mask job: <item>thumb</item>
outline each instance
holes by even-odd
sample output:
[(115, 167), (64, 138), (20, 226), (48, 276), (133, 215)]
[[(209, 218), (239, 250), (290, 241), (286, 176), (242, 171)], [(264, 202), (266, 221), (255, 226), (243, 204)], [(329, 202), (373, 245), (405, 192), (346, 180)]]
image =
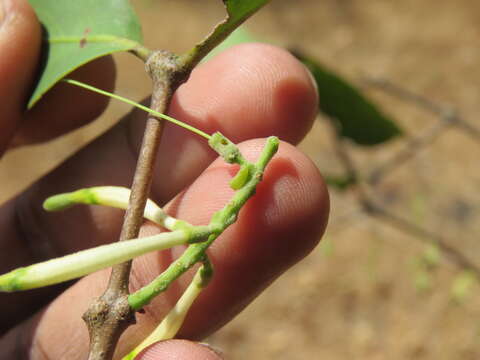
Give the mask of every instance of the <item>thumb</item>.
[(185, 340), (168, 340), (155, 343), (140, 353), (136, 358), (136, 360), (176, 360), (180, 359), (185, 360), (222, 360), (223, 358), (216, 351), (205, 345)]

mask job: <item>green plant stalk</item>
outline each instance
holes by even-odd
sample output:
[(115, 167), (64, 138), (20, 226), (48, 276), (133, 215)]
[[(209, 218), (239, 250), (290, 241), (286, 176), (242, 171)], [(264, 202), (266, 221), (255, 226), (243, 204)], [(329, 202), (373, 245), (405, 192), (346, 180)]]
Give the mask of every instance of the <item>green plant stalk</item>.
[[(139, 310), (145, 306), (155, 297), (160, 293), (166, 290), (171, 283), (195, 264), (203, 259), (208, 248), (225, 229), (236, 221), (239, 211), (249, 198), (255, 194), (256, 187), (261, 180), (266, 166), (278, 149), (279, 141), (277, 137), (269, 137), (264, 148), (258, 160), (252, 167), (251, 175), (242, 188), (236, 191), (231, 201), (222, 209), (214, 214), (208, 226), (212, 232), (206, 241), (190, 245), (180, 257), (174, 262), (160, 275), (149, 284), (128, 296), (128, 301), (131, 308), (135, 310)], [(219, 133), (215, 133), (209, 143), (228, 162), (241, 164), (241, 166), (248, 166), (238, 150), (238, 148)]]
[(247, 4), (243, 4), (247, 7), (242, 9), (242, 5), (236, 5), (229, 4), (229, 0), (222, 0), (225, 4), (227, 12), (227, 17), (215, 27), (211, 33), (200, 43), (198, 44), (182, 57), (182, 61), (195, 66), (213, 49), (222, 42), (236, 29), (263, 6), (264, 6), (271, 0), (260, 1), (254, 6), (250, 6)]
[(134, 101), (116, 94), (111, 93), (107, 91), (103, 90), (97, 88), (79, 81), (71, 79), (63, 79), (62, 81), (91, 91), (114, 99), (121, 101), (130, 105), (138, 108), (159, 118), (166, 120), (190, 131), (209, 140), (210, 139), (210, 135), (192, 126), (167, 115), (154, 110), (146, 106), (140, 104)]
[(142, 351), (147, 347), (156, 342), (173, 338), (180, 328), (190, 308), (203, 289), (207, 286), (213, 274), (213, 269), (210, 262), (206, 260), (196, 273), (190, 284), (175, 305), (167, 315), (151, 334), (145, 339), (132, 351), (121, 360), (132, 360)]

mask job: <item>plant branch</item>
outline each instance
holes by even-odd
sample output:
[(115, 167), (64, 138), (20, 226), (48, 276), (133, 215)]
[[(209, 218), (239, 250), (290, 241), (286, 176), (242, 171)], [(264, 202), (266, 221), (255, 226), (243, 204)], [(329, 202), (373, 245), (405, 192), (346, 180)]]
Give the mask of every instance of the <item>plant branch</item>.
[[(90, 338), (90, 347), (89, 360), (107, 360), (112, 358), (115, 346), (120, 336), (127, 327), (134, 322), (135, 309), (128, 301), (128, 289), (131, 260), (113, 267), (109, 283), (106, 290), (102, 296), (94, 301), (83, 317), (89, 330)], [(160, 113), (166, 113), (173, 94), (180, 84), (186, 81), (195, 65), (213, 48), (226, 38), (230, 33), (258, 9), (257, 8), (237, 18), (232, 22), (231, 13), (224, 22), (225, 26), (218, 26), (214, 31), (205, 41), (195, 47), (194, 51), (182, 56), (178, 56), (166, 51), (156, 51), (149, 56), (146, 65), (147, 71), (153, 80), (153, 91), (150, 108)], [(133, 182), (131, 195), (120, 237), (120, 241), (136, 238), (143, 220), (143, 215), (153, 177), (153, 169), (161, 138), (163, 122), (151, 115), (148, 119)]]
[(443, 121), (434, 124), (427, 130), (420, 135), (412, 138), (409, 138), (404, 146), (389, 159), (372, 170), (365, 180), (371, 185), (375, 185), (381, 182), (382, 179), (393, 170), (405, 163), (417, 155), (420, 150), (431, 144), (443, 133), (452, 126), (452, 122)]
[(130, 53), (137, 57), (144, 62), (147, 62), (149, 58), (152, 54), (153, 53), (152, 50), (151, 50), (139, 43), (137, 43), (135, 47), (130, 50)]
[(213, 268), (208, 258), (205, 258), (202, 265), (197, 271), (190, 284), (175, 305), (151, 334), (145, 339), (138, 346), (121, 360), (132, 360), (142, 351), (147, 347), (155, 342), (173, 338), (180, 328), (190, 308), (195, 300), (201, 292), (208, 284), (213, 274)]
[[(248, 4), (224, 0), (227, 12), (227, 16), (204, 41), (195, 46), (193, 50), (182, 56), (178, 56), (166, 51), (158, 51), (151, 53), (137, 48), (135, 54), (146, 61), (146, 68), (153, 81), (153, 91), (150, 108), (160, 113), (166, 113), (174, 92), (189, 76), (192, 70), (208, 52), (220, 43), (243, 22), (269, 0), (258, 1), (254, 4)], [(90, 335), (90, 347), (89, 360), (106, 360), (111, 359), (116, 344), (121, 334), (134, 320), (135, 309), (128, 304), (128, 289), (131, 261), (113, 267), (107, 290), (102, 296), (94, 301), (83, 317), (88, 327)], [(144, 211), (153, 177), (153, 169), (162, 134), (163, 122), (151, 115), (148, 119), (134, 177), (130, 199), (120, 237), (120, 241), (136, 238), (142, 223)]]
[[(102, 360), (111, 359), (116, 344), (121, 334), (128, 326), (134, 322), (134, 311), (129, 305), (127, 300), (131, 260), (113, 267), (110, 279), (106, 290), (102, 296), (94, 301), (83, 317), (88, 327), (90, 335), (90, 349), (89, 360)], [(153, 177), (153, 170), (162, 134), (163, 122), (155, 117), (149, 115), (133, 181), (129, 204), (126, 213), (119, 241), (137, 238), (143, 219), (143, 215)], [(161, 113), (166, 112), (174, 92), (181, 83), (186, 80), (184, 69), (179, 66), (176, 55), (163, 51), (152, 53), (146, 64), (147, 70), (153, 81), (153, 90), (150, 108)]]
[[(213, 30), (203, 41), (198, 44), (187, 53), (182, 56), (182, 61), (195, 66), (212, 50), (232, 33), (238, 27), (263, 6), (267, 4), (270, 0), (257, 0), (255, 5), (250, 4), (239, 6), (240, 1), (235, 1), (223, 0), (227, 14), (226, 18), (216, 26)], [(236, 2), (238, 5), (231, 4)]]
[(343, 165), (348, 177), (357, 180), (353, 186), (356, 193), (357, 199), (362, 209), (369, 215), (376, 219), (388, 224), (393, 227), (399, 230), (409, 234), (416, 240), (435, 244), (447, 257), (453, 263), (463, 269), (472, 271), (476, 276), (480, 277), (480, 267), (451, 245), (440, 235), (429, 231), (401, 217), (394, 214), (382, 206), (378, 204), (370, 193), (368, 184), (363, 180), (352, 159), (347, 149), (339, 132), (335, 129), (335, 147), (338, 157)]
[(375, 218), (399, 230), (409, 234), (417, 240), (432, 244), (438, 247), (450, 260), (450, 261), (461, 269), (470, 271), (480, 278), (480, 267), (455, 248), (456, 247), (451, 246), (445, 238), (438, 234), (427, 230), (389, 211), (385, 208), (377, 205), (370, 199), (368, 202), (368, 213)]
[(370, 77), (365, 77), (363, 80), (366, 85), (375, 87), (405, 102), (407, 102), (441, 117), (452, 117), (448, 115), (453, 113), (452, 109), (445, 106), (440, 105), (425, 97), (418, 94), (412, 92), (406, 89), (395, 84), (387, 79)]
[(210, 234), (206, 240), (202, 242), (191, 244), (185, 251), (180, 258), (173, 263), (160, 275), (148, 285), (129, 295), (128, 301), (133, 309), (138, 310), (145, 306), (155, 297), (160, 293), (166, 290), (170, 283), (176, 279), (188, 270), (202, 258), (208, 248), (226, 228), (236, 221), (239, 211), (249, 198), (255, 194), (256, 187), (261, 180), (266, 167), (268, 163), (276, 152), (279, 146), (278, 139), (274, 137), (268, 138), (263, 152), (258, 160), (255, 164), (250, 164), (242, 157), (237, 148), (219, 133), (215, 133), (210, 142), (211, 146), (218, 151), (227, 162), (240, 164), (243, 168), (248, 168), (250, 173), (241, 188), (237, 190), (234, 196), (226, 206), (214, 214), (208, 227), (210, 230)]
[(480, 129), (475, 126), (459, 115), (458, 111), (450, 106), (439, 104), (421, 95), (416, 94), (385, 79), (377, 78), (367, 77), (363, 80), (367, 85), (375, 87), (401, 100), (412, 104), (419, 108), (429, 112), (438, 117), (440, 122), (434, 125), (428, 130), (417, 137), (411, 138), (404, 147), (390, 159), (373, 170), (367, 178), (367, 182), (373, 185), (379, 183), (385, 175), (395, 168), (403, 164), (416, 155), (419, 150), (433, 143), (446, 130), (453, 126), (461, 130), (475, 141), (480, 144)]
[[(120, 329), (128, 325), (134, 311), (139, 310), (161, 292), (167, 289), (172, 282), (198, 262), (204, 264), (194, 282), (186, 291), (175, 307), (149, 339), (153, 340), (165, 337), (172, 337), (180, 327), (188, 309), (202, 288), (206, 286), (212, 273), (212, 267), (208, 260), (206, 250), (223, 231), (236, 221), (240, 210), (250, 197), (254, 195), (258, 184), (262, 179), (266, 166), (278, 150), (279, 140), (275, 137), (269, 137), (257, 162), (251, 163), (245, 159), (236, 145), (218, 132), (210, 136), (209, 145), (221, 155), (227, 163), (240, 165), (240, 169), (229, 184), (236, 191), (231, 200), (219, 211), (214, 214), (207, 226), (194, 226), (186, 222), (169, 216), (151, 200), (147, 200), (143, 216), (171, 230), (154, 236), (122, 241), (89, 249), (24, 268), (20, 268), (0, 276), (0, 291), (19, 291), (48, 285), (73, 279), (152, 251), (165, 249), (182, 244), (190, 244), (184, 254), (163, 273), (148, 285), (129, 295), (125, 303), (125, 296), (109, 295), (109, 287), (103, 296), (94, 302), (85, 316), (93, 340), (91, 358), (110, 356), (112, 347)], [(130, 192), (127, 188), (109, 186), (82, 189), (49, 197), (44, 203), (44, 209), (52, 211), (63, 210), (77, 204), (87, 204), (112, 206), (124, 209), (129, 207), (127, 199)], [(122, 292), (113, 286), (113, 291)]]

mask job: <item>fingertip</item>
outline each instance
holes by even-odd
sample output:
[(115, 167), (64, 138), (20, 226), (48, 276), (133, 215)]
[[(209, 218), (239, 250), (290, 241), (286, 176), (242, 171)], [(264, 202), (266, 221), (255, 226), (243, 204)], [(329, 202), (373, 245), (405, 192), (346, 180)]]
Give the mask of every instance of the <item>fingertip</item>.
[[(208, 133), (219, 131), (235, 143), (251, 139), (275, 135), (283, 140), (294, 144), (299, 142), (310, 130), (318, 110), (318, 96), (310, 75), (304, 66), (286, 50), (268, 44), (250, 43), (233, 47), (194, 69), (188, 81), (176, 91), (169, 109), (170, 115)], [(204, 141), (171, 124), (166, 124), (164, 136), (155, 167), (170, 174), (169, 180), (159, 175), (155, 176), (153, 184), (155, 198), (165, 203), (195, 179), (212, 160), (215, 155), (206, 145)], [(135, 111), (130, 118), (128, 130), (129, 142), (136, 153), (139, 151), (145, 125), (144, 116)]]
[[(328, 219), (330, 209), (328, 190), (324, 181), (316, 165), (302, 152), (287, 142), (281, 142), (278, 152), (268, 165), (262, 181), (258, 186), (255, 196), (249, 200), (242, 210), (237, 223), (233, 227), (230, 241), (215, 243), (216, 249), (222, 253), (222, 257), (234, 262), (245, 263), (247, 258), (260, 263), (263, 258), (269, 265), (271, 274), (277, 274), (298, 261), (314, 249), (320, 240), (325, 230)], [(245, 157), (252, 161), (257, 158), (264, 145), (264, 139), (254, 139), (238, 145)], [(264, 239), (260, 243), (257, 239)]]
[(288, 142), (298, 143), (308, 132), (318, 111), (318, 96), (310, 75), (304, 66), (286, 50), (272, 45), (260, 43), (248, 43), (235, 46), (216, 56), (193, 71), (188, 82), (178, 90), (170, 108), (173, 114), (190, 120), (200, 127), (209, 130), (220, 130), (235, 142), (253, 138), (265, 137), (273, 134)]
[(137, 356), (136, 360), (176, 360), (180, 359), (185, 360), (220, 360), (224, 358), (216, 351), (207, 345), (184, 340), (166, 340), (168, 341), (157, 342), (143, 351)]
[[(258, 194), (248, 206), (252, 207), (258, 215), (263, 217), (263, 222), (268, 231), (272, 231), (294, 240), (301, 237), (303, 242), (297, 245), (290, 242), (287, 246), (290, 252), (296, 246), (300, 246), (298, 254), (299, 258), (303, 257), (316, 246), (325, 230), (328, 219), (330, 206), (328, 190), (325, 182), (319, 170), (312, 160), (297, 148), (286, 142), (281, 142), (278, 153), (270, 163), (264, 178), (258, 187)], [(263, 209), (259, 215), (258, 208)]]
[[(290, 267), (302, 259), (315, 248), (324, 232), (329, 214), (329, 198), (326, 186), (315, 164), (305, 155), (293, 146), (285, 142), (281, 142), (278, 152), (268, 165), (262, 181), (258, 186), (255, 194), (240, 211), (237, 222), (228, 228), (209, 249), (209, 256), (217, 272), (211, 282), (193, 306), (186, 323), (180, 332), (182, 337), (198, 339), (208, 335), (211, 331), (220, 327), (237, 313), (263, 289)], [(213, 213), (223, 207), (232, 197), (233, 191), (228, 184), (234, 174), (233, 167), (218, 159), (183, 193), (170, 203), (169, 210), (177, 217), (195, 224), (206, 224)], [(242, 153), (250, 162), (257, 159), (265, 143), (265, 139), (253, 139), (238, 145)], [(221, 313), (217, 309), (224, 309)]]

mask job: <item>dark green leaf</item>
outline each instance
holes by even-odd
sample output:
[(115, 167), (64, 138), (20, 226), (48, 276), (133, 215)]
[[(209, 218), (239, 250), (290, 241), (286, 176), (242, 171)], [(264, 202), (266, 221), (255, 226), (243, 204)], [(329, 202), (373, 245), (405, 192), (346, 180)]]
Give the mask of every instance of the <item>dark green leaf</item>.
[(401, 134), (401, 130), (392, 119), (387, 116), (375, 105), (361, 94), (361, 92), (354, 87), (348, 82), (327, 69), (317, 62), (303, 55), (296, 53), (295, 55), (310, 69), (318, 85), (319, 93), (320, 110), (332, 118), (337, 120), (339, 129), (342, 136), (349, 138), (361, 145), (376, 145), (387, 141)]
[(114, 52), (130, 50), (140, 45), (142, 41), (141, 29), (137, 18), (128, 0), (29, 0), (36, 12), (44, 28), (44, 62), (39, 81), (29, 101), (28, 107), (33, 106), (40, 98), (46, 92), (58, 81), (73, 70), (94, 59)]

